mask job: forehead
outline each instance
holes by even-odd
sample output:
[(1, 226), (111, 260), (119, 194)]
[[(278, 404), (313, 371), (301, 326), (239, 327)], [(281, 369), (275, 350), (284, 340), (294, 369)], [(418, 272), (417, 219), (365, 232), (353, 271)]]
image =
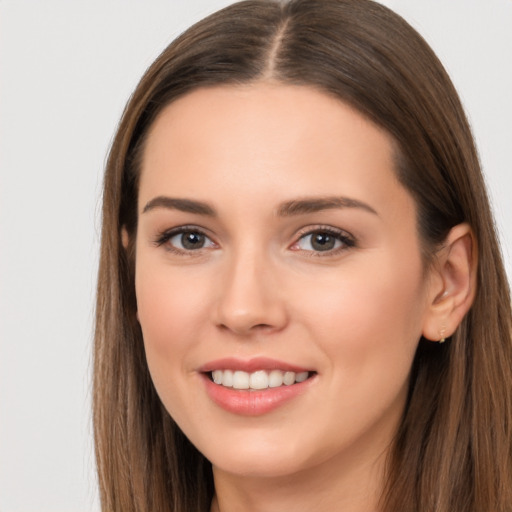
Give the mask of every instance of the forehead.
[(225, 197), (228, 192), (254, 197), (260, 192), (270, 198), (278, 195), (331, 194), (334, 186), (341, 195), (359, 196), (384, 195), (394, 192), (406, 193), (396, 178), (394, 159), (394, 145), (391, 136), (343, 102), (311, 87), (264, 83), (240, 86), (222, 86), (198, 89), (182, 97), (164, 108), (150, 129), (142, 159), (140, 187), (141, 205), (152, 196), (169, 193), (209, 200), (213, 197)]
[[(226, 131), (243, 128), (236, 136), (238, 141), (244, 141), (259, 147), (270, 138), (272, 143), (264, 145), (268, 150), (275, 148), (281, 151), (300, 140), (308, 139), (310, 143), (306, 148), (322, 141), (329, 142), (335, 137), (337, 142), (343, 143), (342, 136), (347, 134), (362, 135), (366, 141), (365, 146), (371, 144), (388, 153), (393, 145), (391, 136), (371, 122), (349, 105), (332, 96), (310, 86), (298, 86), (267, 82), (259, 82), (245, 85), (226, 85), (198, 88), (164, 107), (149, 130), (145, 156), (154, 152), (156, 146), (164, 139), (166, 144), (174, 142), (179, 143), (181, 149), (188, 149), (200, 142), (205, 149), (214, 144), (219, 150), (227, 148), (231, 151), (235, 149), (227, 139), (223, 142), (222, 138)], [(282, 129), (277, 140), (274, 136)]]

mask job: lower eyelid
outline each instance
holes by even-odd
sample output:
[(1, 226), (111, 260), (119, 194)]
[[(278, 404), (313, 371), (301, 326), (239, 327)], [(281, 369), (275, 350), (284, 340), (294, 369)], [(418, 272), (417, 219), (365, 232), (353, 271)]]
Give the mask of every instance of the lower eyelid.
[[(325, 252), (331, 251), (331, 252), (335, 250), (340, 248), (340, 245), (346, 245), (346, 242), (343, 240), (338, 236), (333, 235), (329, 234), (329, 236), (334, 237), (335, 241), (334, 247), (330, 249), (326, 249)], [(307, 235), (303, 235), (297, 242), (297, 244), (306, 239), (315, 235), (317, 233), (315, 233)], [(316, 250), (312, 247), (311, 249), (307, 249), (303, 248), (303, 250), (313, 251)], [(308, 244), (311, 245), (311, 239)], [(321, 251), (316, 251), (319, 252), (323, 252)]]

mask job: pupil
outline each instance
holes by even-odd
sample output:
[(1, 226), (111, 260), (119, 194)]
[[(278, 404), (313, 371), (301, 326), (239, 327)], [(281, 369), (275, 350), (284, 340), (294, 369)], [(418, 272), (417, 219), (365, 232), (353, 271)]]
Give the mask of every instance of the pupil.
[(312, 246), (315, 250), (322, 251), (326, 251), (334, 248), (335, 242), (335, 238), (328, 234), (324, 233), (315, 233), (312, 237)]
[(183, 234), (181, 238), (182, 246), (186, 249), (199, 249), (203, 247), (205, 238), (202, 234), (194, 232), (188, 232)]

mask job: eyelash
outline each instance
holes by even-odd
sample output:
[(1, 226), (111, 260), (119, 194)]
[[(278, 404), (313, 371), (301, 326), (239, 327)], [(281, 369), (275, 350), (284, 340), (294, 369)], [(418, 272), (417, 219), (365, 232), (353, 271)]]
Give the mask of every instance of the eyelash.
[(168, 243), (173, 237), (187, 233), (194, 233), (205, 237), (206, 239), (211, 240), (204, 230), (195, 226), (181, 226), (179, 227), (170, 229), (160, 233), (154, 242), (154, 244), (158, 247), (166, 245), (165, 249), (170, 252), (175, 254), (182, 255), (193, 256), (198, 255), (192, 253), (197, 253), (204, 247), (194, 250), (188, 250), (175, 247), (169, 243)]
[[(341, 246), (324, 251), (306, 250), (303, 251), (310, 257), (324, 257), (335, 256), (343, 252), (356, 246), (356, 239), (351, 235), (345, 231), (328, 226), (321, 226), (310, 227), (303, 229), (299, 234), (296, 242), (292, 243), (292, 247), (297, 246), (299, 242), (309, 236), (312, 236), (316, 234), (327, 235), (332, 238), (341, 243)], [(300, 248), (292, 250), (301, 250)]]
[[(302, 251), (310, 257), (327, 257), (336, 255), (351, 248), (356, 247), (356, 239), (351, 235), (345, 231), (336, 229), (329, 226), (322, 226), (318, 226), (305, 228), (299, 232), (297, 239), (291, 246), (291, 250), (298, 251)], [(173, 237), (187, 233), (193, 233), (204, 237), (209, 240), (214, 245), (216, 245), (204, 231), (196, 226), (182, 226), (161, 232), (153, 243), (158, 247), (166, 245), (165, 249), (170, 252), (178, 255), (193, 256), (197, 256), (203, 247), (193, 250), (180, 249), (168, 243)], [(320, 234), (332, 237), (337, 241), (341, 243), (340, 247), (329, 249), (324, 251), (306, 250), (294, 247), (307, 237)]]

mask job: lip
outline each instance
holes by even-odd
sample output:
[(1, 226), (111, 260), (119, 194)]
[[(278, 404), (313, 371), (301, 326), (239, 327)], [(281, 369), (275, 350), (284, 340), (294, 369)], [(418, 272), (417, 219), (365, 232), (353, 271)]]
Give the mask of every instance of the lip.
[(211, 372), (215, 370), (223, 370), (228, 369), (233, 370), (244, 371), (250, 373), (260, 370), (272, 370), (277, 369), (285, 371), (291, 371), (298, 373), (308, 371), (314, 371), (310, 368), (305, 368), (282, 361), (265, 357), (259, 357), (245, 360), (229, 357), (231, 358), (224, 358), (209, 362), (199, 368), (198, 371), (202, 373)]
[(292, 371), (297, 373), (314, 370), (272, 359), (260, 357), (248, 360), (242, 360), (234, 358), (224, 358), (207, 363), (198, 369), (207, 394), (214, 403), (228, 412), (244, 416), (257, 416), (266, 414), (286, 404), (292, 400), (304, 394), (316, 380), (318, 374), (314, 373), (305, 381), (288, 386), (284, 385), (279, 387), (262, 390), (237, 390), (216, 384), (209, 377), (210, 372), (217, 369), (227, 369), (243, 371), (250, 373), (259, 370), (268, 370), (279, 369), (285, 371)]

